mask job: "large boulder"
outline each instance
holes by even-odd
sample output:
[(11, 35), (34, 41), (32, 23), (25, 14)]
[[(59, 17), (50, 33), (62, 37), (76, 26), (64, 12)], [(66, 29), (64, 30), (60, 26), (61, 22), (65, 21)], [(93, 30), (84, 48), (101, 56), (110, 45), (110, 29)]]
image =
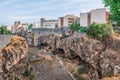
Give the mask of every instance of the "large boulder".
[(30, 67), (29, 68), (29, 64), (27, 60), (27, 55), (28, 45), (26, 44), (26, 40), (24, 38), (16, 36), (14, 36), (11, 40), (9, 44), (4, 48), (0, 51), (0, 73), (2, 76), (1, 78), (0, 76), (0, 80), (13, 80), (22, 78), (23, 74), (27, 71), (28, 71)]
[[(74, 58), (78, 57), (82, 60), (83, 64), (88, 71), (88, 74), (91, 76), (92, 80), (98, 80), (104, 77), (109, 77), (115, 75), (119, 75), (120, 69), (120, 55), (119, 53), (120, 39), (112, 37), (109, 40), (106, 44), (98, 40), (92, 39), (85, 37), (76, 37), (62, 38), (58, 36), (54, 35), (46, 35), (48, 36), (44, 36), (40, 37), (39, 42), (40, 43), (44, 43), (48, 45), (44, 46), (45, 47), (49, 47), (44, 49), (46, 49), (46, 51), (50, 51), (47, 49), (51, 49), (52, 52), (56, 54), (58, 54), (63, 53), (60, 55), (64, 55), (64, 57), (70, 58)], [(109, 43), (111, 44), (108, 44)]]

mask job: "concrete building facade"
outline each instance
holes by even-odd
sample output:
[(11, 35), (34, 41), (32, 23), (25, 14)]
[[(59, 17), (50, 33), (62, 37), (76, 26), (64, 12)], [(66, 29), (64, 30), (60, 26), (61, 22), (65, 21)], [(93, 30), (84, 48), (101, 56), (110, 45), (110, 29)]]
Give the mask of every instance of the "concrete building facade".
[(78, 22), (78, 17), (73, 15), (74, 14), (68, 14), (68, 15), (61, 17), (58, 18), (58, 27), (67, 27), (71, 25), (69, 24), (72, 24), (74, 22)]
[(56, 29), (54, 28), (58, 27), (58, 20), (45, 20), (43, 23), (43, 28), (49, 28)]
[(17, 30), (18, 26), (22, 23), (19, 21), (15, 21), (13, 26), (11, 28), (11, 32), (14, 34)]
[(40, 28), (41, 26), (40, 22), (38, 21), (33, 23), (33, 28)]
[(101, 8), (99, 9), (91, 10), (90, 12), (82, 13), (80, 13), (80, 26), (88, 26), (94, 22), (99, 23), (107, 23), (108, 21), (108, 13), (105, 8)]
[(89, 19), (88, 15), (89, 17), (89, 12), (87, 13), (80, 13), (80, 26), (87, 26), (91, 23), (89, 23)]
[(33, 28), (53, 28), (53, 29), (57, 27), (58, 27), (58, 20), (45, 20), (45, 18), (41, 18), (40, 21), (33, 23)]
[(106, 9), (102, 8), (104, 9), (100, 9), (92, 10), (91, 13), (91, 23), (95, 22), (98, 23), (104, 23), (108, 22), (107, 17), (108, 17)]

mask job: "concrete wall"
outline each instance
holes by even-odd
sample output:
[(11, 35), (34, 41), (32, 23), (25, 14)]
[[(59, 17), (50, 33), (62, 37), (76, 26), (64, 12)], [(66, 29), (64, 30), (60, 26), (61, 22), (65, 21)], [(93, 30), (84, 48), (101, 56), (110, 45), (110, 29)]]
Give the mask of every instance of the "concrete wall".
[(93, 22), (100, 23), (105, 23), (108, 21), (106, 20), (108, 16), (107, 17), (107, 13), (106, 9), (102, 8), (98, 9), (96, 9), (89, 12), (84, 13), (80, 13), (80, 25), (83, 26), (87, 26), (93, 23)]
[(95, 22), (98, 23), (106, 23), (106, 11), (103, 7), (103, 9), (99, 9), (93, 10), (91, 12), (91, 23)]
[(10, 41), (13, 36), (14, 35), (0, 35), (0, 49), (4, 48)]
[(68, 24), (68, 17), (66, 15), (64, 18), (64, 22), (63, 26), (65, 27), (66, 26), (67, 28)]
[(80, 13), (80, 26), (88, 26), (88, 13)]

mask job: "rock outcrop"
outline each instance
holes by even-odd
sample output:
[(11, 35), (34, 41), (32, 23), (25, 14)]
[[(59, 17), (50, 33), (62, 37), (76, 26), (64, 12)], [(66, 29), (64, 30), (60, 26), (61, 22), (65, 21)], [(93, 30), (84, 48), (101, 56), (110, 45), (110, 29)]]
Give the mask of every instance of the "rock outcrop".
[(118, 38), (111, 37), (107, 43), (108, 44), (105, 44), (102, 42), (98, 40), (91, 39), (86, 37), (74, 37), (64, 38), (64, 39), (58, 36), (52, 35), (48, 35), (46, 36), (41, 36), (39, 39), (39, 44), (40, 48), (41, 46), (49, 52), (50, 51), (54, 53), (55, 54), (59, 54), (64, 55), (64, 57), (70, 58), (74, 58), (79, 57), (81, 61), (82, 59), (83, 64), (88, 71), (88, 73), (91, 77), (92, 80), (98, 80), (104, 77), (109, 77), (115, 75), (119, 75), (120, 69), (120, 55), (119, 48), (120, 44), (120, 39)]
[(16, 36), (14, 36), (11, 40), (9, 44), (3, 49), (0, 51), (0, 76), (1, 74), (0, 80), (14, 80), (21, 79), (25, 73), (25, 72), (29, 70), (30, 66), (29, 68), (29, 64), (27, 60), (27, 54), (26, 54), (28, 49), (28, 45), (26, 44), (26, 40), (24, 38)]

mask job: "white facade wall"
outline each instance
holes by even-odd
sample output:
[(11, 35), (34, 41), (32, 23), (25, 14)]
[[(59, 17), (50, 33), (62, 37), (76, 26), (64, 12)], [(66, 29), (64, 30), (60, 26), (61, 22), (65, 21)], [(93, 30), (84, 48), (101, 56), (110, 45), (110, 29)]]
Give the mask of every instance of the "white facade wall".
[(58, 18), (58, 27), (61, 27), (61, 18)]
[(88, 22), (88, 13), (80, 13), (80, 26), (88, 26), (89, 25)]
[[(71, 20), (69, 18), (73, 19), (73, 23), (74, 22), (76, 21), (78, 17), (73, 15), (74, 14), (71, 14), (58, 18), (58, 27), (68, 27), (70, 23), (69, 21)], [(61, 19), (63, 19), (63, 22), (61, 22)], [(63, 23), (63, 26), (60, 25)], [(71, 23), (72, 23), (72, 22), (71, 21)]]
[(107, 21), (106, 22), (107, 17), (107, 13), (105, 8), (100, 8), (102, 9), (96, 9), (86, 13), (80, 13), (80, 25), (83, 26), (87, 26), (93, 23), (93, 22), (100, 23), (106, 23)]
[(91, 23), (95, 22), (98, 23), (106, 23), (106, 10), (104, 9), (95, 9), (97, 10), (92, 10), (91, 13)]
[(16, 30), (15, 26), (13, 26), (11, 27), (11, 31), (13, 34), (17, 31)]
[(47, 21), (43, 22), (43, 28), (51, 28), (53, 29), (57, 26), (55, 25), (59, 23), (56, 21)]
[(12, 26), (7, 26), (7, 30), (11, 30), (10, 31), (12, 30)]
[(40, 27), (40, 22), (38, 21), (39, 22), (34, 22), (33, 24), (33, 28), (40, 28), (41, 26)]
[(66, 27), (68, 26), (68, 17), (66, 15), (63, 20), (63, 26)]

